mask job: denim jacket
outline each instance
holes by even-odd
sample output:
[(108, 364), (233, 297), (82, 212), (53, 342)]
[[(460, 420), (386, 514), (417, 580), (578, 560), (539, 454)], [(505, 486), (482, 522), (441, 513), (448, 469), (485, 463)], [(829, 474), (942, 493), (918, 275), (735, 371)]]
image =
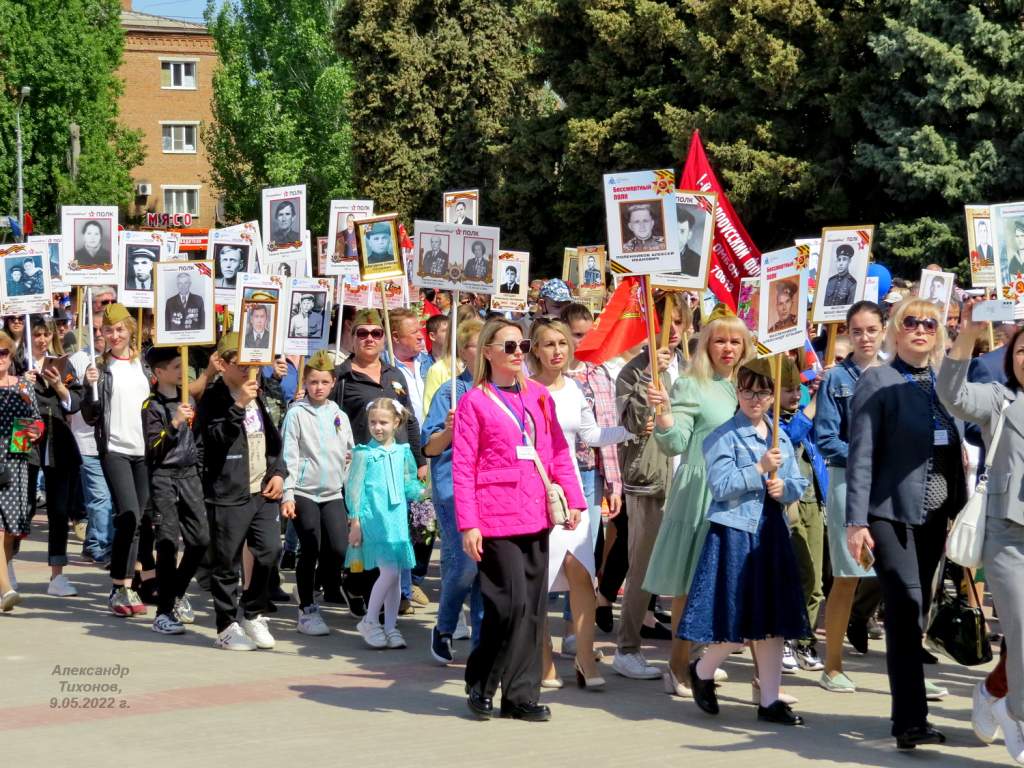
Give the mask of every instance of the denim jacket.
[(862, 372), (850, 356), (828, 371), (818, 393), (816, 414), (814, 420), (814, 438), (818, 451), (829, 466), (846, 467), (849, 447), (849, 421), (854, 390)]
[[(755, 466), (771, 445), (771, 426), (766, 439), (762, 439), (744, 414), (738, 411), (735, 416), (712, 432), (703, 443), (709, 488), (712, 498), (707, 517), (710, 522), (753, 533), (757, 530), (764, 507), (766, 479)], [(809, 482), (801, 473), (796, 461), (791, 441), (783, 429), (779, 431), (779, 446), (784, 460), (777, 476), (784, 481), (784, 489), (780, 504), (784, 506), (800, 499)]]

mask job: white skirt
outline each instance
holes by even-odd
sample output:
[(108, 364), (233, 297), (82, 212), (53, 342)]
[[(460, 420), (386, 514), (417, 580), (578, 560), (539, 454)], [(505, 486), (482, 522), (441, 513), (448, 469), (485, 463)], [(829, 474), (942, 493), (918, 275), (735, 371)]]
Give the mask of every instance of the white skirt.
[(592, 513), (588, 508), (581, 511), (581, 518), (575, 529), (569, 530), (562, 526), (556, 526), (552, 529), (549, 540), (548, 592), (568, 591), (569, 587), (564, 568), (565, 557), (569, 553), (585, 568), (592, 578), (596, 575), (596, 567), (594, 555), (595, 542), (592, 531), (591, 520)]

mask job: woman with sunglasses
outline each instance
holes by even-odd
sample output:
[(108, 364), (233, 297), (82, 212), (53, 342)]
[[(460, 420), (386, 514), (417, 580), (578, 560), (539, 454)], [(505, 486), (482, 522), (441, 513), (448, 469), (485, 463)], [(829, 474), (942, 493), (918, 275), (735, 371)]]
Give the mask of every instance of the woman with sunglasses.
[[(578, 685), (595, 690), (604, 688), (605, 682), (599, 673), (593, 650), (596, 603), (594, 580), (596, 569), (594, 552), (596, 534), (591, 522), (591, 509), (584, 508), (580, 523), (574, 529), (554, 528), (549, 539), (548, 592), (568, 591), (573, 623), (572, 635), (576, 638), (575, 669)], [(575, 348), (570, 328), (560, 321), (541, 318), (533, 323), (528, 361), (534, 380), (547, 388), (555, 405), (558, 421), (568, 444), (575, 448), (578, 438), (590, 448), (616, 444), (631, 438), (632, 434), (622, 426), (600, 428), (579, 384), (564, 375)], [(551, 657), (550, 644), (546, 641), (544, 659), (544, 687), (560, 687), (561, 683)], [(574, 450), (570, 453), (582, 494), (582, 483)]]
[(27, 360), (24, 354), (23, 344), (25, 328), (25, 319), (24, 315), (11, 315), (3, 318), (3, 331), (14, 343), (14, 348), (12, 351), (12, 369), (19, 375), (23, 374), (27, 369)]
[(562, 486), (570, 509), (566, 528), (576, 528), (586, 505), (574, 467), (570, 447), (560, 426), (551, 393), (542, 385), (522, 378), (523, 357), (532, 347), (517, 324), (503, 319), (490, 319), (481, 331), (475, 367), (474, 385), (458, 403), (454, 425), (452, 467), (456, 517), (466, 554), (478, 564), (484, 609), (479, 642), (467, 661), (466, 678), (469, 710), (484, 720), (493, 716), (493, 697), (500, 683), (502, 689), (501, 716), (538, 722), (550, 719), (550, 710), (539, 703), (544, 635), (550, 522), (544, 482), (537, 464), (543, 467), (551, 482)]
[(887, 347), (893, 355), (893, 362), (864, 371), (854, 392), (847, 466), (846, 539), (851, 556), (867, 568), (874, 557), (874, 568), (881, 584), (885, 603), (886, 659), (892, 697), (892, 733), (900, 750), (910, 750), (920, 744), (944, 743), (946, 737), (927, 722), (928, 711), (921, 644), (932, 597), (932, 582), (944, 549), (947, 527), (966, 500), (960, 429), (936, 393), (936, 371), (945, 349), (945, 332), (938, 307), (925, 299), (906, 299), (893, 312), (887, 334)]
[[(29, 470), (30, 451), (13, 451), (7, 450), (0, 452), (0, 611), (9, 612), (22, 600), (11, 582), (9, 566), (13, 559), (18, 541), (29, 536), (35, 490), (35, 483)], [(24, 428), (29, 443), (37, 443), (42, 433), (35, 424), (40, 418), (34, 390), (29, 380), (16, 374), (13, 365), (15, 343), (7, 334), (0, 332), (0, 435), (14, 435), (16, 419), (30, 419), (34, 425)]]

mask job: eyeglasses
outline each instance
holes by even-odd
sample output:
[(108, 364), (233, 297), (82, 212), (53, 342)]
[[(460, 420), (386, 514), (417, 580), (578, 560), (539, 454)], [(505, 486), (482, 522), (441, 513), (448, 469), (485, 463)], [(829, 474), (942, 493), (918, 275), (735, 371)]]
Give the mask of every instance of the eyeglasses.
[(374, 328), (370, 329), (366, 328), (360, 328), (355, 331), (355, 336), (357, 339), (364, 340), (369, 337), (375, 340), (381, 340), (384, 336), (384, 331), (380, 328)]
[(103, 299), (98, 302), (99, 306), (104, 306), (104, 307), (114, 303), (114, 299)]
[(6, 358), (10, 356), (12, 352), (8, 349), (6, 349), (0, 348), (0, 359)]
[(926, 334), (935, 335), (938, 325), (938, 321), (933, 318), (921, 318), (909, 315), (902, 319), (902, 326), (905, 331), (913, 331), (919, 327), (923, 329)]
[(529, 353), (532, 345), (531, 340), (524, 339), (517, 342), (513, 340), (509, 340), (504, 342), (487, 344), (487, 346), (497, 347), (501, 347), (506, 355), (510, 355), (515, 353), (517, 348), (524, 354)]
[(773, 397), (773, 391), (769, 390), (759, 390), (739, 389), (739, 396), (746, 401), (758, 400), (765, 401)]

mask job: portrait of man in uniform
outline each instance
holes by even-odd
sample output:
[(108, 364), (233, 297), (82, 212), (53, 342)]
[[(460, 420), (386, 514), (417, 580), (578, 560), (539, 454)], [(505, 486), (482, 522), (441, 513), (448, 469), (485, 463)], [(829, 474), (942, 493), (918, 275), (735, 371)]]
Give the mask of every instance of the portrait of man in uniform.
[(232, 289), (236, 287), (238, 273), (245, 271), (246, 266), (245, 262), (247, 254), (242, 246), (226, 243), (215, 245), (215, 288), (221, 288)]
[(975, 221), (975, 250), (978, 256), (979, 263), (978, 267), (991, 267), (994, 262), (994, 250), (991, 240), (988, 221), (983, 219)]
[(517, 267), (510, 265), (505, 268), (504, 272), (505, 282), (499, 286), (499, 293), (512, 294), (518, 294), (520, 291), (520, 285)]
[(205, 326), (205, 308), (202, 296), (192, 292), (192, 276), (187, 272), (179, 272), (176, 276), (176, 282), (177, 292), (166, 301), (164, 310), (165, 326), (168, 331), (189, 331), (201, 329)]
[(655, 202), (625, 203), (620, 204), (620, 215), (623, 219), (623, 238), (627, 231), (632, 236), (621, 244), (624, 253), (631, 253), (664, 250), (665, 244), (664, 231), (661, 206)]
[(460, 225), (470, 225), (475, 224), (473, 220), (467, 213), (467, 203), (463, 200), (458, 200), (453, 207), (450, 219), (450, 223)]
[(158, 254), (154, 246), (127, 246), (125, 263), (125, 290), (153, 291), (152, 275), (154, 262), (158, 261)]
[(854, 255), (854, 247), (846, 242), (836, 248), (834, 256), (834, 270), (826, 285), (824, 301), (824, 306), (839, 306), (852, 305), (855, 301), (857, 286), (857, 281), (849, 272), (850, 263)]
[(364, 241), (366, 246), (365, 261), (366, 265), (384, 264), (395, 260), (394, 252), (392, 244), (392, 230), (388, 222), (378, 221), (369, 226), (364, 233)]
[(289, 245), (301, 242), (301, 236), (299, 232), (298, 216), (295, 203), (291, 200), (284, 200), (276, 203), (273, 210), (273, 221), (270, 240), (271, 245), (282, 246)]
[(289, 323), (289, 336), (293, 338), (318, 338), (322, 335), (324, 322), (323, 311), (316, 311), (316, 297), (311, 293), (303, 293), (300, 298)]
[(249, 348), (264, 349), (269, 348), (271, 341), (271, 333), (269, 329), (270, 315), (268, 307), (260, 304), (249, 307), (247, 328), (244, 339), (244, 346)]
[(680, 272), (689, 277), (698, 277), (700, 273), (701, 261), (701, 255), (690, 246), (694, 238), (696, 220), (689, 205), (677, 204), (677, 223), (680, 245)]
[(587, 257), (587, 263), (584, 271), (583, 286), (602, 286), (602, 281), (601, 272), (598, 267), (596, 257), (592, 255)]
[(796, 326), (798, 321), (798, 311), (797, 302), (799, 294), (798, 284), (788, 281), (779, 281), (771, 286), (775, 294), (775, 311), (776, 321), (769, 329), (770, 333), (787, 330)]
[(439, 236), (431, 235), (429, 238), (429, 249), (424, 249), (421, 254), (420, 265), (421, 263), (420, 274), (432, 276), (443, 276), (448, 272), (449, 264), (449, 254), (442, 249), (442, 238)]
[(1005, 245), (1005, 256), (1002, 263), (1003, 277), (1003, 285), (1010, 283), (1017, 274), (1024, 274), (1024, 219), (1017, 218), (1014, 222), (1012, 228), (1012, 240)]

